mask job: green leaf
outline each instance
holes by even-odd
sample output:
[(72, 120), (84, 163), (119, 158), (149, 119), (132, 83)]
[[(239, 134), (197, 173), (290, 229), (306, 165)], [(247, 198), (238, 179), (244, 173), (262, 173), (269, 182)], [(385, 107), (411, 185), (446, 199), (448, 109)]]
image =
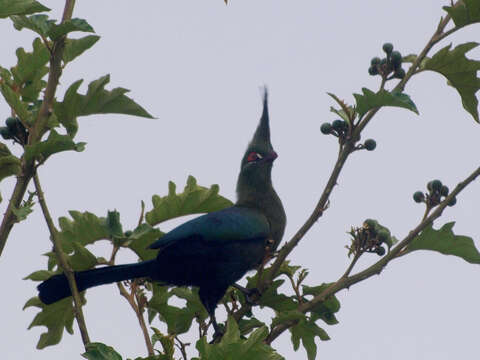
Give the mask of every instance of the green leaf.
[[(294, 296), (288, 296), (284, 294), (278, 293), (278, 289), (284, 282), (283, 278), (282, 279), (274, 280), (265, 292), (263, 292), (257, 303), (262, 307), (269, 307), (273, 309), (278, 312), (290, 311), (296, 309), (298, 306), (298, 302)], [(253, 277), (248, 277), (247, 288), (254, 288), (256, 285), (256, 275)]]
[(16, 52), (17, 58), (17, 65), (11, 68), (11, 72), (13, 76), (16, 86), (20, 88), (20, 94), (24, 100), (32, 102), (37, 99), (41, 90), (46, 86), (46, 82), (42, 78), (48, 73), (49, 69), (46, 65), (49, 62), (50, 54), (48, 50), (40, 39), (36, 38), (33, 42), (33, 52), (27, 52), (22, 48), (18, 48)]
[[(312, 320), (316, 321), (317, 319), (321, 319), (329, 325), (333, 325), (339, 323), (334, 314), (340, 310), (340, 303), (335, 295), (331, 295), (322, 302), (316, 305), (310, 311)], [(304, 296), (316, 296), (320, 294), (332, 284), (325, 283), (319, 286), (312, 287), (304, 285), (302, 287), (302, 291)]]
[(83, 357), (89, 360), (122, 360), (122, 358), (114, 349), (114, 348), (98, 342), (91, 342), (86, 347), (86, 352), (82, 354), (82, 358)]
[(160, 238), (164, 233), (148, 224), (144, 223), (137, 227), (133, 232), (128, 238), (129, 242), (128, 247), (136, 253), (140, 259), (144, 261), (153, 259), (157, 256), (158, 252), (156, 249), (150, 249), (148, 248), (152, 243)]
[(197, 185), (196, 179), (192, 176), (189, 176), (185, 187), (183, 193), (176, 195), (176, 186), (173, 182), (169, 182), (169, 195), (162, 197), (155, 195), (152, 197), (153, 209), (146, 213), (146, 221), (153, 226), (167, 220), (186, 215), (213, 212), (233, 205), (231, 201), (219, 195), (219, 189), (218, 185), (212, 185), (210, 189)]
[(194, 311), (188, 307), (180, 308), (166, 304), (164, 304), (156, 308), (155, 309), (168, 326), (168, 334), (180, 334), (188, 332), (190, 328), (195, 315)]
[(386, 90), (380, 90), (379, 92), (375, 93), (370, 90), (366, 88), (362, 88), (363, 94), (354, 94), (356, 101), (356, 111), (361, 119), (369, 110), (383, 106), (388, 106), (405, 108), (414, 112), (418, 115), (418, 111), (415, 104), (412, 101), (409, 96), (403, 93), (395, 92), (390, 92)]
[(281, 324), (293, 321), (299, 321), (303, 319), (306, 319), (306, 315), (303, 313), (295, 309), (296, 310), (294, 310), (278, 313), (276, 317), (274, 318), (273, 318), (271, 326), (272, 328), (280, 324)]
[(274, 350), (263, 342), (268, 334), (268, 329), (264, 326), (260, 327), (251, 334), (248, 339), (241, 339), (238, 326), (233, 317), (229, 316), (227, 323), (226, 332), (219, 343), (211, 344), (207, 343), (205, 336), (196, 342), (196, 347), (202, 360), (246, 360), (279, 360), (285, 359)]
[(480, 254), (474, 244), (472, 238), (460, 235), (455, 235), (452, 230), (455, 222), (451, 222), (442, 226), (442, 228), (438, 230), (433, 229), (432, 225), (426, 228), (416, 237), (413, 240), (408, 247), (408, 251), (421, 250), (431, 250), (439, 252), (446, 255), (452, 255), (460, 257), (466, 261), (473, 264), (480, 264)]
[(157, 283), (152, 283), (152, 290), (153, 296), (148, 302), (148, 311), (149, 309), (148, 319), (150, 324), (153, 319), (158, 313), (157, 309), (161, 309), (163, 307), (167, 304), (168, 300), (172, 295), (168, 290), (168, 286), (162, 286)]
[(95, 35), (89, 35), (78, 39), (71, 39), (67, 38), (65, 41), (65, 46), (63, 54), (63, 60), (65, 64), (72, 61), (77, 57), (90, 48), (101, 38)]
[(291, 333), (291, 338), (294, 350), (298, 350), (301, 339), (302, 344), (306, 351), (308, 360), (313, 360), (316, 358), (317, 348), (315, 341), (315, 337), (319, 337), (323, 341), (330, 339), (327, 333), (321, 328), (316, 325), (314, 321), (306, 320), (300, 320), (297, 325), (289, 328), (289, 330)]
[(86, 143), (83, 142), (75, 143), (69, 135), (61, 135), (57, 133), (54, 129), (51, 129), (47, 140), (31, 145), (25, 145), (25, 160), (28, 162), (37, 159), (42, 162), (46, 160), (50, 156), (53, 154), (64, 151), (73, 150), (79, 152), (83, 151)]
[[(163, 351), (163, 355), (165, 359), (174, 359), (173, 357), (175, 352), (174, 341), (174, 337), (170, 335), (165, 335), (160, 331), (152, 326), (152, 330), (155, 332), (152, 336), (152, 346), (153, 344), (154, 346), (157, 341), (161, 343)], [(134, 360), (138, 360), (140, 358), (138, 358)]]
[(20, 31), (24, 28), (30, 29), (45, 38), (51, 27), (54, 26), (55, 20), (49, 19), (47, 15), (42, 14), (40, 15), (30, 15), (32, 16), (18, 15), (12, 16), (10, 17), (13, 22), (14, 28)]
[(100, 218), (93, 214), (88, 212), (69, 211), (69, 213), (73, 219), (73, 221), (65, 217), (59, 217), (59, 223), (61, 231), (58, 233), (64, 251), (68, 254), (72, 253), (74, 250), (74, 246), (72, 243), (76, 242), (79, 244), (84, 246), (103, 239), (109, 239), (110, 232), (106, 223), (106, 219), (102, 217)]
[(124, 94), (129, 91), (123, 88), (116, 88), (110, 91), (104, 89), (105, 85), (110, 81), (110, 76), (106, 75), (90, 83), (86, 95), (77, 94), (77, 91), (83, 80), (79, 80), (73, 83), (67, 90), (62, 102), (56, 102), (54, 106), (54, 110), (61, 124), (65, 126), (69, 135), (74, 136), (78, 128), (77, 117), (98, 114), (114, 113), (132, 115), (149, 118), (153, 118), (147, 111), (131, 99)]
[(44, 6), (38, 2), (33, 0), (0, 0), (0, 18), (5, 18), (12, 15), (25, 15), (34, 13), (38, 12), (49, 11), (50, 9)]
[(239, 330), (241, 335), (246, 335), (255, 329), (261, 327), (265, 326), (265, 324), (257, 319), (256, 318), (252, 318), (248, 319), (243, 318), (239, 320), (238, 324)]
[(186, 287), (174, 287), (170, 292), (171, 295), (174, 295), (181, 299), (186, 300), (186, 307), (194, 313), (195, 317), (199, 318), (200, 320), (204, 320), (208, 317), (208, 313), (203, 305), (200, 300), (198, 293), (198, 288), (191, 289)]
[(22, 279), (25, 280), (40, 281), (44, 281), (51, 277), (53, 275), (57, 273), (57, 272), (46, 270), (40, 270), (32, 273), (24, 278)]
[(12, 210), (16, 217), (16, 221), (19, 222), (25, 220), (29, 214), (33, 212), (33, 210), (32, 208), (34, 204), (33, 204), (26, 206), (22, 206), (19, 208), (17, 208), (13, 207)]
[(338, 115), (344, 120), (348, 123), (351, 124), (351, 123), (355, 118), (356, 117), (355, 110), (352, 106), (347, 105), (344, 101), (338, 98), (335, 94), (326, 92), (328, 95), (334, 99), (341, 108), (342, 109), (336, 109), (332, 107), (330, 107), (330, 111), (337, 114)]
[(9, 155), (5, 156), (0, 156), (0, 181), (9, 176), (16, 175), (20, 174), (21, 168), (21, 163), (19, 159), (13, 155)]
[(77, 18), (72, 18), (74, 19), (67, 20), (57, 25), (53, 24), (48, 31), (47, 34), (52, 40), (56, 40), (61, 37), (71, 32), (77, 31), (88, 32), (94, 32), (93, 28), (90, 26), (86, 20)]
[(118, 238), (123, 237), (123, 233), (122, 226), (120, 222), (120, 214), (119, 212), (115, 210), (116, 211), (108, 211), (107, 214), (106, 223), (109, 233), (109, 237), (112, 238), (116, 237)]
[(478, 101), (475, 95), (480, 88), (480, 80), (477, 76), (477, 71), (480, 70), (480, 61), (471, 60), (466, 58), (465, 54), (469, 51), (478, 46), (478, 43), (470, 42), (456, 46), (451, 52), (451, 44), (438, 51), (432, 58), (425, 62), (424, 70), (429, 70), (437, 72), (446, 77), (450, 85), (457, 90), (461, 97), (464, 109), (472, 115), (476, 122), (480, 122), (478, 110)]
[(9, 105), (15, 112), (20, 119), (26, 124), (31, 124), (32, 122), (31, 116), (27, 109), (27, 105), (20, 100), (19, 94), (12, 90), (10, 86), (4, 83), (0, 83), (0, 90), (6, 101)]
[(456, 27), (462, 27), (471, 24), (475, 23), (480, 22), (480, 2), (477, 0), (463, 0), (455, 6), (444, 6), (443, 9), (449, 13), (455, 23)]
[(42, 309), (35, 317), (27, 329), (37, 326), (43, 326), (47, 327), (47, 332), (42, 333), (37, 344), (37, 349), (42, 349), (48, 346), (58, 344), (62, 338), (64, 329), (69, 333), (73, 335), (73, 329), (74, 311), (71, 298), (66, 298), (50, 305), (46, 305), (41, 302), (36, 296), (27, 301), (23, 309), (34, 306)]
[(68, 259), (69, 263), (73, 270), (77, 271), (81, 271), (93, 268), (97, 263), (97, 258), (86, 248), (82, 245), (77, 242), (72, 242), (71, 244), (73, 248), (74, 252)]

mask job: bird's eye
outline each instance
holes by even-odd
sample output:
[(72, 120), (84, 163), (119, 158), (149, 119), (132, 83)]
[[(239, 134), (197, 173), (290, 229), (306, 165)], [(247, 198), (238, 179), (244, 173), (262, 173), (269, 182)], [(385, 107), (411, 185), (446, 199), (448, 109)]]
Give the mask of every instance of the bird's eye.
[(260, 159), (262, 159), (262, 157), (259, 153), (253, 152), (252, 152), (248, 155), (247, 160), (247, 162), (251, 162), (256, 161)]

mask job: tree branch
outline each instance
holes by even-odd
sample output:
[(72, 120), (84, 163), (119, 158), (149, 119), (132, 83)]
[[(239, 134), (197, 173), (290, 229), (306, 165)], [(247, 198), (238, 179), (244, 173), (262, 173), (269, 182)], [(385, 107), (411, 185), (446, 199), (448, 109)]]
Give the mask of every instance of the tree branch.
[[(35, 122), (33, 126), (29, 130), (28, 146), (39, 142), (45, 131), (47, 122), (53, 108), (54, 97), (62, 71), (61, 64), (65, 42), (64, 36), (53, 42), (52, 50), (50, 60), (50, 70), (42, 104)], [(21, 166), (21, 173), (18, 177), (11, 197), (0, 227), (0, 256), (2, 255), (6, 242), (12, 228), (16, 221), (16, 217), (12, 210), (19, 207), (23, 199), (29, 183), (34, 174), (34, 166), (33, 162), (27, 162), (22, 157)], [(70, 19), (75, 5), (75, 0), (66, 0), (62, 19), (62, 23)]]
[(82, 309), (82, 304), (76, 283), (74, 273), (69, 264), (66, 254), (63, 252), (62, 245), (58, 236), (58, 231), (55, 226), (46, 203), (44, 194), (37, 174), (35, 174), (33, 178), (37, 194), (38, 200), (46, 221), (54, 247), (54, 252), (56, 256), (58, 264), (65, 274), (69, 284), (73, 298), (75, 315), (81, 334), (85, 349), (90, 342), (90, 341)]
[[(457, 185), (453, 191), (440, 203), (430, 215), (422, 220), (418, 226), (414, 229), (387, 254), (374, 264), (362, 271), (352, 276), (346, 276), (348, 271), (334, 283), (310, 301), (303, 304), (299, 305), (298, 310), (304, 313), (308, 312), (314, 307), (336, 293), (355, 284), (371, 277), (376, 274), (380, 274), (387, 264), (392, 260), (397, 258), (398, 254), (410, 244), (416, 236), (428, 226), (436, 219), (442, 215), (443, 211), (453, 197), (460, 193), (463, 189), (477, 178), (480, 174), (480, 166), (474, 172), (463, 181)], [(268, 345), (281, 334), (295, 323), (293, 321), (277, 325), (278, 326), (274, 327), (265, 341)]]

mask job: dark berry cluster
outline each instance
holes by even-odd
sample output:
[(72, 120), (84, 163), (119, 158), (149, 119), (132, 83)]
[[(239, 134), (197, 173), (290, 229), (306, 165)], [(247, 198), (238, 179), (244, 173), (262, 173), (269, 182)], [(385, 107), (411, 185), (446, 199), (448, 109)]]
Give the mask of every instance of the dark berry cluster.
[(349, 128), (349, 124), (345, 121), (343, 120), (337, 119), (330, 123), (326, 122), (322, 124), (320, 129), (323, 134), (327, 135), (331, 134), (340, 138), (344, 138), (345, 137), (347, 133)]
[(381, 245), (386, 244), (389, 249), (393, 242), (393, 240), (389, 230), (381, 225), (375, 220), (371, 219), (364, 220), (363, 227), (351, 229), (350, 234), (352, 237), (352, 243), (349, 249), (349, 255), (353, 253), (356, 255), (365, 252), (375, 253), (382, 257), (386, 253), (386, 249)]
[(390, 43), (385, 43), (383, 46), (383, 50), (386, 54), (386, 57), (382, 59), (378, 57), (373, 58), (371, 61), (371, 65), (368, 70), (369, 74), (373, 76), (377, 75), (381, 75), (384, 79), (389, 80), (395, 78), (401, 79), (405, 76), (405, 72), (402, 68), (402, 57), (401, 53), (397, 51), (393, 51), (393, 45)]
[[(413, 198), (415, 202), (419, 203), (423, 202), (426, 203), (427, 207), (431, 208), (438, 205), (444, 198), (448, 196), (449, 192), (449, 188), (445, 185), (443, 185), (441, 181), (437, 179), (428, 182), (427, 187), (428, 192), (424, 193), (421, 191), (417, 191), (413, 194)], [(456, 203), (456, 199), (457, 198), (453, 197), (448, 204), (448, 206), (454, 206)]]
[(18, 118), (14, 117), (8, 117), (5, 122), (5, 126), (0, 128), (0, 134), (4, 140), (12, 139), (22, 145), (26, 144), (28, 137), (28, 133), (26, 129), (22, 123)]

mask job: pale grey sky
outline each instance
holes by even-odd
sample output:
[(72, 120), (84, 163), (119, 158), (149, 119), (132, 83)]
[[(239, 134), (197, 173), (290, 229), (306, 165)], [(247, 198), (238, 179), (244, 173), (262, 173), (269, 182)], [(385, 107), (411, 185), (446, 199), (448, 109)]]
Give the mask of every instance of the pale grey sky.
[[(104, 217), (108, 209), (118, 209), (125, 228), (132, 228), (138, 219), (141, 199), (149, 206), (152, 194), (165, 195), (168, 181), (173, 179), (181, 191), (188, 175), (193, 174), (201, 185), (220, 184), (221, 194), (233, 200), (241, 156), (255, 128), (261, 111), (260, 86), (269, 85), (272, 143), (279, 155), (273, 170), (274, 183), (284, 203), (288, 218), (285, 240), (290, 238), (313, 210), (335, 160), (337, 149), (335, 139), (320, 134), (320, 123), (337, 118), (328, 109), (334, 102), (325, 94), (330, 91), (350, 103), (363, 86), (375, 90), (379, 80), (367, 74), (370, 58), (382, 55), (381, 45), (388, 40), (403, 54), (419, 52), (431, 36), (448, 1), (410, 0), (329, 1), (234, 0), (226, 7), (222, 1), (78, 1), (73, 16), (87, 19), (102, 40), (66, 68), (58, 93), (60, 99), (71, 82), (84, 78), (83, 92), (89, 82), (110, 72), (112, 87), (120, 86), (132, 89), (130, 95), (158, 120), (112, 115), (81, 117), (77, 141), (87, 141), (84, 153), (67, 152), (54, 156), (38, 171), (54, 218), (67, 215), (68, 210), (90, 211)], [(437, 177), (452, 188), (478, 166), (480, 126), (463, 110), (459, 96), (439, 74), (425, 73), (412, 80), (405, 90), (417, 104), (420, 116), (403, 109), (383, 109), (365, 130), (363, 137), (377, 140), (376, 151), (355, 153), (347, 163), (332, 196), (330, 208), (291, 255), (291, 261), (309, 268), (308, 286), (336, 280), (348, 265), (346, 230), (368, 218), (376, 218), (401, 239), (419, 222), (424, 210), (410, 198), (415, 190), (423, 190), (427, 182)], [(478, 359), (479, 290), (479, 267), (454, 257), (420, 251), (393, 262), (379, 275), (338, 294), (342, 307), (338, 315), (339, 325), (323, 326), (333, 340), (318, 343), (318, 359), (367, 360)], [(29, 273), (45, 267), (46, 258), (41, 256), (51, 245), (38, 207), (28, 219), (14, 228), (0, 262), (3, 292), (0, 314), (2, 321), (1, 349), (3, 359), (77, 359), (84, 350), (75, 324), (75, 336), (65, 334), (61, 344), (39, 351), (34, 349), (43, 328), (26, 329), (36, 313), (34, 308), (21, 311), (26, 300), (36, 294), (34, 282), (21, 280)], [(114, 347), (125, 358), (147, 354), (134, 314), (112, 285), (90, 290), (85, 312), (91, 338)], [(471, 236), (480, 248), (479, 212), (480, 182), (475, 182), (459, 196), (457, 206), (447, 209), (435, 226), (454, 220), (456, 233)], [(16, 63), (14, 50), (21, 45), (29, 51), (34, 33), (16, 31), (8, 20), (1, 20), (0, 66), (9, 67)], [(287, 332), (272, 345), (289, 360), (307, 358), (302, 346), (295, 354)], [(446, 45), (478, 40), (478, 24), (456, 33), (433, 50)], [(61, 17), (61, 1), (41, 1), (53, 9), (51, 17)], [(11, 179), (1, 183), (2, 196), (7, 199), (14, 183)], [(378, 259), (375, 255), (365, 256), (357, 270)], [(467, 55), (479, 60), (480, 52), (477, 48)], [(118, 263), (134, 260), (131, 256), (119, 256)], [(0, 101), (5, 119), (9, 109)], [(2, 214), (7, 201), (0, 204)]]

